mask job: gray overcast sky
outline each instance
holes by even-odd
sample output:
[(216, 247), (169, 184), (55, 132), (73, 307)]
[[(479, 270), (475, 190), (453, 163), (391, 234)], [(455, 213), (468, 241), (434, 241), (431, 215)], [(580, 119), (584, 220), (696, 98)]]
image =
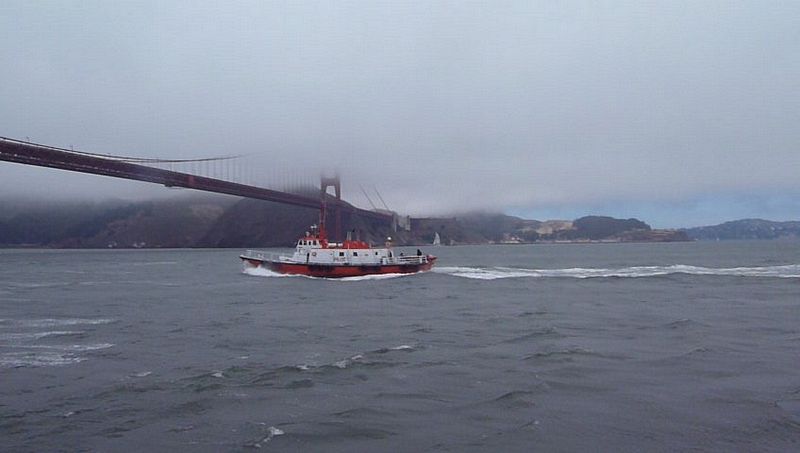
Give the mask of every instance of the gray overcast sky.
[[(485, 207), (534, 218), (571, 217), (592, 213), (640, 217), (657, 226), (694, 225), (744, 217), (800, 218), (800, 2), (631, 1), (343, 2), (211, 2), (3, 1), (0, 7), (0, 135), (85, 150), (156, 157), (186, 157), (249, 153), (251, 169), (263, 174), (300, 163), (312, 171), (339, 169), (349, 199), (366, 207), (357, 185), (377, 186), (392, 209), (417, 215)], [(110, 197), (154, 196), (170, 192), (161, 187), (0, 162), (0, 191), (9, 194)]]

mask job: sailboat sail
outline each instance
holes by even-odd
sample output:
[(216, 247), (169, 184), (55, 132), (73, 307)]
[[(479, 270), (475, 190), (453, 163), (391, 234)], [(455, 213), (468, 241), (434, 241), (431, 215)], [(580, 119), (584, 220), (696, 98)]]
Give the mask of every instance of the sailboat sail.
[(439, 235), (438, 232), (434, 234), (436, 235), (435, 236), (432, 245), (436, 246), (441, 245), (441, 240)]

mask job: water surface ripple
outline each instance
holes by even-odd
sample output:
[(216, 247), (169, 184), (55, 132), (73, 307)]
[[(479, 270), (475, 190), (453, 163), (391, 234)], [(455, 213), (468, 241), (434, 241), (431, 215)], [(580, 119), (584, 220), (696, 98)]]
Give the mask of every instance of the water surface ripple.
[(232, 451), (253, 450), (341, 452), (362, 451), (796, 451), (800, 434), (800, 383), (797, 372), (800, 332), (800, 244), (795, 242), (726, 242), (712, 243), (436, 247), (424, 250), (441, 256), (435, 270), (424, 274), (334, 281), (299, 277), (279, 278), (266, 271), (243, 273), (235, 250), (84, 251), (0, 250), (0, 432), (4, 451)]

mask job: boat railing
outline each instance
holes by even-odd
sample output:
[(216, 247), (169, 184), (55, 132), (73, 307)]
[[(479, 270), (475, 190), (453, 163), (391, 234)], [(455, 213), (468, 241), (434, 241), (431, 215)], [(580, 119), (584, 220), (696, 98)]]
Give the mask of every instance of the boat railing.
[(382, 264), (426, 264), (428, 261), (428, 257), (424, 255), (421, 256), (417, 255), (412, 255), (408, 256), (404, 256), (382, 257)]
[[(419, 265), (426, 264), (430, 261), (427, 255), (410, 255), (408, 256), (399, 255), (381, 257), (380, 265)], [(266, 252), (258, 250), (246, 250), (241, 256), (246, 259), (251, 259), (259, 261), (290, 262), (292, 257), (285, 254), (270, 252)], [(368, 262), (357, 261), (349, 257), (338, 257), (333, 257), (333, 264), (360, 265), (368, 265)]]

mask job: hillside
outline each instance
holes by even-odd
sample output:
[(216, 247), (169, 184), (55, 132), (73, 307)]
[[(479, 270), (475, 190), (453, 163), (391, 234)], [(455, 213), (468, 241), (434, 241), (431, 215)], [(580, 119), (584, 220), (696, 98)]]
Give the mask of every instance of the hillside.
[(708, 226), (685, 229), (686, 234), (691, 238), (695, 240), (733, 240), (756, 239), (767, 239), (800, 238), (800, 221), (792, 221), (778, 222), (759, 219), (743, 219), (727, 222), (712, 226)]
[(28, 206), (13, 205), (0, 220), (0, 247), (15, 247), (90, 248), (195, 247), (208, 230), (235, 200), (229, 197), (213, 196), (192, 196), (168, 200), (137, 202), (110, 201), (99, 203), (83, 202), (35, 203)]
[[(191, 195), (165, 200), (134, 202), (13, 203), (0, 201), (0, 247), (99, 248), (153, 248), (220, 247), (232, 248), (290, 246), (313, 224), (318, 222), (318, 210), (225, 196)], [(372, 219), (344, 212), (341, 219), (343, 231), (354, 230), (358, 237), (374, 244), (382, 244), (389, 235), (397, 245), (430, 245), (438, 232), (443, 244), (529, 243), (534, 242), (645, 242), (690, 240), (684, 231), (656, 230), (638, 219), (618, 219), (600, 216), (590, 216), (570, 221), (562, 220), (540, 221), (493, 213), (471, 213), (445, 218), (413, 218), (411, 231), (391, 231), (388, 226)], [(329, 229), (333, 229), (333, 218), (329, 222)]]

